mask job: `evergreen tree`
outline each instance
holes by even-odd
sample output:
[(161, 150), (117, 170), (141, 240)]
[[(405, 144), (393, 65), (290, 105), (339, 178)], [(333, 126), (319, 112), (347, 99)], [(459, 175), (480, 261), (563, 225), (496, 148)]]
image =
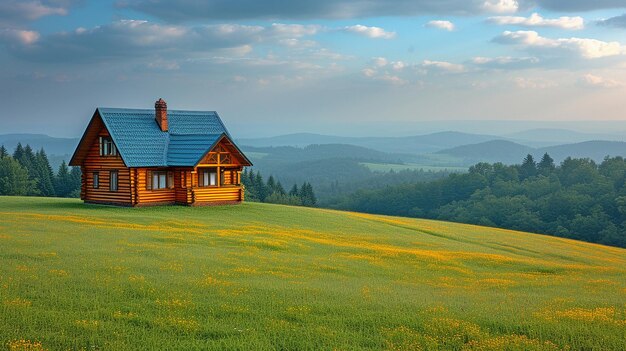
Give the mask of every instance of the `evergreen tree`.
[(275, 192), (279, 194), (280, 195), (286, 195), (286, 194), (285, 190), (280, 181), (277, 181), (275, 188)]
[(82, 172), (81, 171), (80, 167), (72, 167), (70, 173), (70, 181), (69, 192), (67, 196), (72, 197), (80, 197)]
[(0, 195), (28, 195), (36, 193), (37, 190), (35, 186), (35, 182), (29, 179), (28, 171), (16, 160), (10, 157), (0, 157)]
[(245, 187), (245, 194), (246, 200), (251, 201), (259, 201), (257, 190), (255, 186), (255, 177), (253, 171), (246, 168), (242, 176), (242, 182)]
[(268, 194), (267, 189), (260, 171), (258, 171), (254, 179), (254, 186), (255, 186), (259, 201), (263, 202)]
[[(36, 175), (35, 176), (38, 180), (38, 184), (41, 196), (55, 196), (54, 181), (54, 174), (46, 154), (43, 148), (38, 152), (36, 153), (33, 164), (33, 169)], [(27, 144), (27, 148), (29, 147)]]
[(556, 168), (554, 161), (549, 155), (548, 153), (545, 153), (542, 158), (540, 162), (538, 163), (537, 167), (539, 174), (546, 175), (546, 176), (552, 173)]
[(300, 193), (297, 184), (294, 184), (290, 191), (288, 195), (296, 197), (299, 197), (300, 195)]
[(28, 172), (31, 180), (37, 180), (37, 170), (35, 166), (35, 155), (34, 155), (31, 147), (27, 143), (26, 147), (22, 147), (20, 143), (18, 143), (13, 158), (19, 162)]
[(307, 206), (311, 207), (316, 205), (316, 198), (314, 194), (313, 189), (310, 183), (304, 182), (300, 190), (300, 194), (301, 201), (303, 206)]
[(71, 189), (72, 184), (71, 183), (70, 174), (69, 169), (64, 160), (59, 167), (59, 169), (55, 178), (54, 187), (55, 185), (55, 192), (57, 196), (63, 197), (67, 197), (73, 189)]
[(18, 143), (15, 150), (14, 149), (13, 158), (16, 160), (21, 163), (20, 161), (22, 158), (24, 154), (24, 149), (21, 143), (19, 141)]
[(267, 194), (268, 196), (274, 193), (276, 189), (276, 182), (273, 176), (274, 175), (270, 175), (268, 179), (266, 184), (267, 188)]
[(9, 156), (8, 152), (4, 145), (1, 145), (0, 148), (0, 158), (3, 158)]
[(537, 166), (535, 161), (532, 155), (528, 154), (524, 159), (523, 162), (520, 167), (520, 171), (519, 172), (522, 179), (525, 179), (536, 175), (537, 173)]

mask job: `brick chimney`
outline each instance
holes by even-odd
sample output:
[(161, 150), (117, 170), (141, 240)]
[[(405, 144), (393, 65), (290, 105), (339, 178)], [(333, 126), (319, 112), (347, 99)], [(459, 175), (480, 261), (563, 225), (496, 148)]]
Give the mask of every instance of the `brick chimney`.
[(167, 105), (165, 101), (161, 98), (159, 100), (155, 102), (155, 117), (157, 122), (159, 126), (162, 131), (167, 132), (168, 130), (167, 107)]

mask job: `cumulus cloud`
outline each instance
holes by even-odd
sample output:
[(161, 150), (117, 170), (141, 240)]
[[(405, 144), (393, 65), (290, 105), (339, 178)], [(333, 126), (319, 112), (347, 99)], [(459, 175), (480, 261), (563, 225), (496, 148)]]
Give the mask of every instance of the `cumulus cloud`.
[(444, 30), (448, 31), (452, 31), (455, 29), (455, 25), (451, 22), (446, 20), (432, 20), (434, 21), (429, 21), (426, 25), (426, 27), (435, 28)]
[(535, 57), (520, 57), (500, 56), (498, 57), (474, 57), (470, 62), (477, 67), (493, 69), (518, 69), (531, 67), (536, 65), (540, 60)]
[(534, 78), (518, 77), (513, 78), (513, 82), (518, 88), (523, 89), (543, 89), (552, 88), (558, 86), (556, 82), (549, 80), (541, 78)]
[(580, 78), (579, 82), (583, 85), (588, 87), (599, 88), (615, 88), (622, 87), (625, 85), (618, 81), (591, 74), (587, 74)]
[(613, 17), (606, 19), (596, 22), (600, 25), (615, 27), (622, 28), (626, 28), (626, 14), (621, 15)]
[(584, 19), (578, 16), (574, 17), (561, 17), (554, 19), (546, 19), (537, 13), (533, 13), (529, 17), (509, 16), (497, 16), (488, 18), (488, 22), (500, 25), (516, 25), (526, 27), (552, 27), (570, 30), (578, 30), (584, 28)]
[(6, 42), (10, 45), (23, 45), (28, 46), (35, 43), (40, 38), (40, 34), (35, 31), (24, 30), (12, 29), (4, 29), (0, 31), (0, 39)]
[(487, 0), (482, 4), (482, 8), (486, 11), (492, 13), (515, 13), (519, 8), (519, 4), (517, 0)]
[(3, 41), (12, 43), (11, 49), (13, 53), (27, 59), (47, 61), (89, 61), (119, 57), (138, 57), (159, 54), (166, 56), (184, 56), (202, 52), (220, 51), (233, 55), (244, 55), (252, 51), (252, 45), (259, 43), (273, 43), (291, 45), (296, 43), (306, 45), (311, 44), (301, 38), (315, 34), (320, 30), (320, 26), (275, 23), (267, 26), (232, 24), (221, 24), (190, 27), (178, 25), (165, 25), (142, 20), (121, 20), (102, 26), (98, 26), (90, 29), (80, 28), (70, 32), (63, 32), (40, 37), (36, 32), (17, 30), (4, 30), (0, 36)]
[(505, 31), (499, 36), (493, 39), (494, 42), (505, 44), (516, 45), (524, 48), (555, 53), (571, 54), (573, 53), (585, 59), (595, 59), (605, 57), (620, 55), (624, 53), (624, 49), (619, 42), (605, 42), (597, 39), (577, 38), (576, 37), (570, 38), (553, 39), (540, 36), (536, 31)]
[(23, 0), (3, 0), (0, 4), (0, 23), (17, 24), (26, 21), (32, 21), (46, 16), (57, 15), (67, 15), (69, 6), (71, 5), (71, 1), (57, 1)]
[(378, 39), (391, 39), (395, 38), (396, 34), (395, 32), (389, 32), (379, 27), (372, 26), (370, 27), (358, 24), (352, 26), (348, 26), (344, 28), (345, 31), (358, 34), (369, 38)]
[(456, 64), (444, 61), (438, 61), (424, 60), (420, 66), (427, 69), (432, 69), (445, 72), (458, 73), (464, 72), (466, 70), (465, 66), (460, 64)]

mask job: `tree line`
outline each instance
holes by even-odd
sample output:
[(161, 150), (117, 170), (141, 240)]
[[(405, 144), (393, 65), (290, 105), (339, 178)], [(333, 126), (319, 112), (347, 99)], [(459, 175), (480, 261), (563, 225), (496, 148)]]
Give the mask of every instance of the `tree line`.
[(599, 164), (592, 160), (567, 158), (558, 166), (549, 155), (545, 154), (538, 163), (530, 154), (520, 164), (514, 165), (479, 163), (471, 167), (468, 173), (450, 175), (440, 180), (391, 186), (381, 189), (359, 191), (336, 200), (330, 207), (364, 212), (427, 218), (498, 227), (546, 234), (622, 247), (626, 247), (626, 161), (621, 157), (607, 158)]
[(35, 152), (29, 145), (23, 146), (19, 142), (14, 151), (11, 155), (4, 146), (0, 146), (0, 195), (45, 196), (70, 197), (80, 197), (81, 175), (80, 167), (70, 167), (63, 161), (56, 173), (54, 173), (44, 149)]
[(268, 178), (267, 182), (264, 181), (260, 171), (249, 170), (246, 168), (242, 174), (242, 182), (245, 188), (245, 193), (246, 201), (253, 201), (280, 204), (313, 207), (318, 203), (313, 188), (310, 183), (305, 182), (299, 187), (295, 183), (288, 192), (284, 188), (279, 180), (276, 180), (271, 174)]

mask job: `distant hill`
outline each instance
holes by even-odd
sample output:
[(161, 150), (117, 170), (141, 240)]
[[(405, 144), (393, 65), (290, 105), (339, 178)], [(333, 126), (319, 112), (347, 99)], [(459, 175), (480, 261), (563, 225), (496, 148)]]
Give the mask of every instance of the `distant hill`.
[(454, 148), (440, 151), (437, 153), (456, 157), (464, 160), (469, 163), (482, 162), (495, 162), (512, 163), (519, 162), (526, 154), (533, 153), (537, 150), (530, 147), (505, 140), (492, 140), (486, 142), (475, 144), (459, 146)]
[(536, 158), (540, 158), (544, 153), (548, 153), (557, 163), (568, 157), (579, 158), (590, 158), (598, 162), (602, 161), (605, 156), (622, 156), (626, 157), (626, 142), (610, 141), (592, 141), (539, 148), (534, 148), (509, 141), (503, 140), (492, 140), (487, 142), (475, 144), (465, 145), (440, 151), (435, 154), (446, 155), (461, 159), (464, 164), (473, 164), (477, 162), (502, 162), (508, 164), (519, 163), (527, 154), (531, 154)]
[(520, 142), (520, 143), (537, 147), (549, 146), (553, 145), (575, 143), (596, 140), (619, 141), (626, 141), (626, 135), (617, 133), (613, 134), (605, 133), (584, 133), (565, 129), (551, 128), (540, 128), (538, 129), (532, 129), (506, 135), (506, 137), (512, 140)]
[(314, 144), (346, 144), (359, 146), (389, 153), (415, 154), (430, 153), (449, 148), (462, 145), (484, 142), (498, 138), (497, 136), (449, 131), (422, 135), (403, 137), (350, 137), (332, 136), (306, 133), (292, 134), (266, 138), (244, 139), (237, 139), (241, 145), (258, 147), (283, 146), (292, 146), (301, 147)]
[(294, 162), (300, 162), (310, 160), (317, 160), (333, 158), (345, 158), (363, 161), (386, 162), (399, 161), (401, 156), (378, 151), (363, 147), (354, 145), (340, 144), (315, 144), (302, 147), (287, 146), (271, 147), (261, 147), (243, 146), (241, 147), (244, 152), (250, 152), (254, 155), (263, 155), (261, 160), (266, 161), (271, 160), (275, 161)]
[(0, 134), (0, 145), (4, 145), (11, 154), (20, 141), (23, 145), (29, 144), (35, 151), (43, 147), (48, 155), (71, 155), (78, 143), (79, 138), (59, 138), (41, 134)]
[(626, 157), (626, 142), (612, 141), (589, 141), (578, 143), (554, 146), (543, 148), (538, 150), (537, 154), (549, 153), (555, 160), (562, 160), (569, 156), (580, 158), (590, 158), (598, 162), (603, 160), (605, 156), (621, 156)]

